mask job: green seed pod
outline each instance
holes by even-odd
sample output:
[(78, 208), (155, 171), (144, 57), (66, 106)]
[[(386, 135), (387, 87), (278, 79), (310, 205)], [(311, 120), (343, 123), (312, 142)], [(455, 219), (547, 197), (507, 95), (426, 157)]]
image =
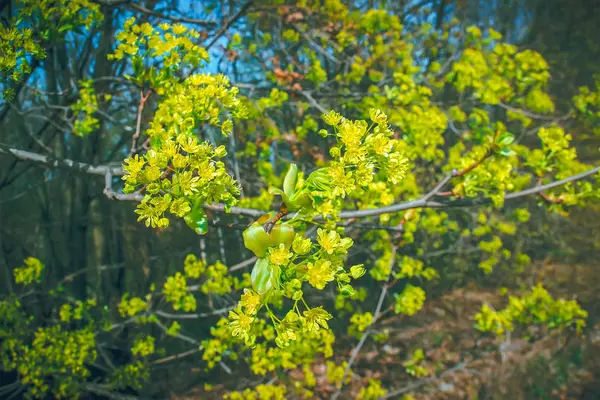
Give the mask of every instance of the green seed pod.
[(258, 222), (254, 222), (250, 227), (243, 232), (244, 246), (252, 251), (257, 257), (261, 258), (265, 256), (269, 247), (273, 247), (278, 246), (283, 243), (288, 250), (292, 244), (294, 236), (294, 229), (291, 225), (284, 223), (275, 224), (269, 235), (264, 229), (262, 225)]
[(269, 247), (278, 246), (281, 244), (284, 244), (285, 248), (288, 249), (292, 246), (293, 240), (295, 235), (294, 228), (290, 225), (286, 223), (279, 223), (274, 226), (270, 234), (271, 243)]

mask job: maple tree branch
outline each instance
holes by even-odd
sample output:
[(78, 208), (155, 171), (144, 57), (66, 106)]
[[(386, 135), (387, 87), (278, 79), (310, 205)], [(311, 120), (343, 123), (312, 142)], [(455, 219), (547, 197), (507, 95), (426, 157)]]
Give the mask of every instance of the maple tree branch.
[(124, 174), (122, 166), (104, 165), (93, 165), (88, 163), (84, 163), (68, 159), (61, 159), (53, 157), (49, 155), (44, 155), (37, 153), (17, 149), (0, 144), (0, 154), (11, 155), (20, 160), (38, 163), (54, 168), (64, 168), (73, 169), (85, 173), (104, 176), (109, 173), (116, 177)]
[[(446, 201), (431, 200), (434, 194), (454, 175), (447, 176), (430, 192), (420, 198), (387, 206), (371, 209), (342, 211), (339, 215), (340, 219), (350, 219), (371, 217), (419, 208), (442, 208), (465, 207), (488, 204), (492, 202), (491, 198), (486, 197), (450, 200)], [(106, 176), (122, 176), (124, 172), (122, 167), (107, 165), (94, 165), (75, 161), (68, 159), (58, 159), (53, 157), (16, 149), (0, 144), (0, 154), (8, 154), (22, 160), (35, 162), (56, 168), (69, 168), (85, 173)], [(538, 194), (547, 190), (586, 178), (600, 171), (600, 165), (581, 173), (543, 185), (539, 185), (517, 192), (509, 193), (504, 196), (504, 200), (507, 201), (531, 195)], [(229, 214), (246, 216), (256, 218), (263, 216), (266, 212), (262, 210), (237, 207), (231, 207)], [(108, 190), (106, 195), (112, 199), (128, 201), (141, 201), (144, 196), (139, 193), (123, 194)], [(225, 212), (225, 204), (207, 204), (203, 206), (208, 211)]]
[(201, 351), (201, 349), (200, 348), (197, 348), (173, 355), (167, 357), (152, 361), (151, 363), (152, 365), (156, 365), (160, 364), (174, 360), (177, 360), (197, 353)]
[(458, 176), (459, 177), (464, 175), (470, 172), (480, 165), (491, 156), (495, 153), (490, 148), (481, 159), (475, 162), (466, 168), (460, 171), (454, 173), (454, 176)]

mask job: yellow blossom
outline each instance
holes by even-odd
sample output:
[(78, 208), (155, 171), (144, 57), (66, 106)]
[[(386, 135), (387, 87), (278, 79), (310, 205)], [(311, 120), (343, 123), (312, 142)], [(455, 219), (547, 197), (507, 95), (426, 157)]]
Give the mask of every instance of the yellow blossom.
[(329, 254), (333, 254), (336, 248), (340, 241), (340, 235), (335, 231), (327, 231), (323, 229), (319, 228), (317, 232), (317, 241), (324, 251)]
[(314, 264), (310, 262), (307, 266), (308, 270), (307, 275), (309, 284), (310, 284), (318, 289), (323, 289), (326, 285), (326, 284), (334, 279), (335, 272), (330, 261), (319, 259)]
[(273, 247), (269, 249), (269, 253), (268, 258), (271, 263), (278, 266), (284, 265), (293, 255), (285, 246), (282, 242), (278, 247)]
[(246, 288), (243, 293), (241, 297), (240, 304), (245, 307), (246, 311), (249, 315), (255, 315), (259, 308), (261, 304), (260, 295), (252, 290)]

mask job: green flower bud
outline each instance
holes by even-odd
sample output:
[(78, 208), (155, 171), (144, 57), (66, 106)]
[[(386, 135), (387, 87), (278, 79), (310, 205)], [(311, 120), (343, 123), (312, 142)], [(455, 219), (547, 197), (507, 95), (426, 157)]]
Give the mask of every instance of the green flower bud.
[(312, 244), (311, 240), (308, 238), (303, 238), (302, 235), (296, 234), (293, 241), (292, 246), (293, 251), (300, 255), (304, 255), (311, 251)]
[(222, 145), (215, 148), (214, 153), (216, 157), (222, 158), (226, 156), (227, 154), (227, 152), (225, 146)]
[(364, 264), (358, 264), (360, 265), (355, 265), (350, 268), (350, 272), (351, 276), (355, 279), (357, 279), (361, 277), (365, 274), (366, 270), (364, 267)]
[(355, 293), (355, 292), (352, 286), (348, 285), (345, 285), (341, 287), (341, 291), (342, 295), (346, 297), (350, 297), (354, 295)]
[(337, 275), (337, 280), (341, 283), (349, 283), (350, 281), (350, 276), (346, 273), (342, 273)]
[(318, 132), (319, 136), (323, 137), (324, 138), (328, 136), (328, 134), (327, 130), (323, 129), (320, 129)]
[(269, 247), (280, 246), (278, 245), (283, 244), (286, 249), (290, 249), (292, 245), (293, 239), (295, 234), (294, 229), (292, 226), (286, 223), (279, 223), (274, 226), (270, 234), (271, 243)]

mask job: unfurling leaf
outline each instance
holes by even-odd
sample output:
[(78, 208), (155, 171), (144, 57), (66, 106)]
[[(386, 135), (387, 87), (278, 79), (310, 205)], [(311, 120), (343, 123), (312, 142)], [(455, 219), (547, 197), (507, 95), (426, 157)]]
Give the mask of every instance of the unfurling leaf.
[(194, 205), (192, 209), (184, 218), (187, 225), (195, 232), (200, 235), (206, 234), (208, 230), (208, 221), (201, 202), (197, 201)]
[(252, 286), (255, 291), (262, 296), (268, 294), (272, 288), (276, 288), (279, 286), (280, 272), (280, 268), (269, 263), (268, 259), (264, 258), (258, 258), (251, 273)]

